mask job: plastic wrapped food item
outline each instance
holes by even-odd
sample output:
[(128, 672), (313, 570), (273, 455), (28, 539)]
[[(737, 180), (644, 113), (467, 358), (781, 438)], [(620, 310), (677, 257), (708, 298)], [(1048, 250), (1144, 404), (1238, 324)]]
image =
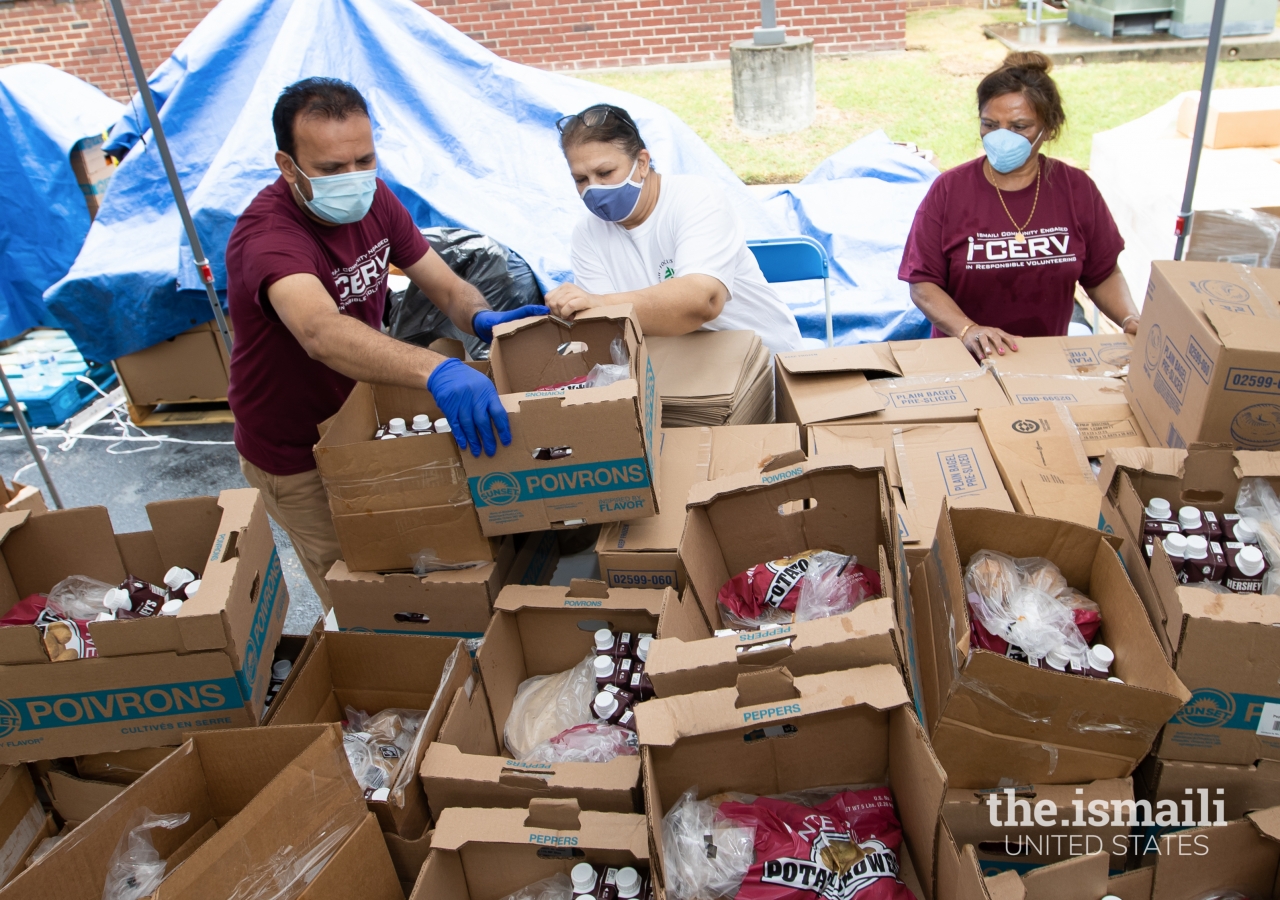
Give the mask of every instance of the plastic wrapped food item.
[(1057, 587), (1063, 593), (1069, 591), (1057, 570), (1049, 561), (1037, 558), (1017, 560), (995, 551), (980, 550), (971, 557), (964, 577), (969, 606), (974, 620), (974, 636), (977, 647), (1012, 656), (1011, 648), (1017, 648), (1031, 660), (1045, 659), (1052, 653), (1080, 669), (1087, 666), (1088, 644), (1077, 621), (1077, 614), (1089, 620), (1094, 634), (1101, 620), (1096, 610), (1088, 608), (1081, 598), (1071, 592), (1065, 600), (1049, 593), (1038, 586)]
[(631, 377), (629, 355), (624, 341), (618, 337), (612, 340), (610, 346), (611, 364), (597, 364), (585, 375), (565, 382), (539, 387), (537, 391), (549, 391), (563, 389), (570, 390), (603, 387)]
[(549, 763), (582, 762), (603, 763), (620, 756), (638, 755), (638, 741), (635, 732), (621, 726), (592, 722), (573, 727), (534, 747), (521, 761)]
[(571, 879), (563, 873), (558, 873), (552, 876), (529, 885), (506, 896), (503, 900), (573, 900), (573, 887)]
[(669, 900), (713, 900), (736, 897), (755, 859), (755, 829), (753, 824), (735, 822), (721, 814), (712, 802), (697, 800), (697, 787), (690, 787), (663, 817), (662, 835), (666, 889)]
[(347, 719), (344, 723), (344, 748), (357, 780), (365, 792), (366, 799), (386, 800), (404, 760), (411, 757), (411, 751), (418, 731), (426, 716), (426, 711), (389, 708), (372, 715), (347, 705), (345, 711)]
[(52, 612), (62, 618), (92, 620), (105, 609), (104, 602), (107, 592), (112, 590), (114, 586), (83, 575), (72, 575), (59, 582), (51, 588), (48, 595), (47, 608)]
[(34, 624), (41, 629), (44, 649), (52, 661), (73, 661), (97, 656), (96, 648), (88, 628), (89, 622), (85, 620), (64, 618), (46, 608), (37, 617)]
[(1268, 481), (1261, 477), (1249, 477), (1241, 480), (1236, 502), (1236, 511), (1241, 517), (1255, 520), (1256, 526), (1257, 542), (1263, 552), (1269, 567), (1262, 581), (1261, 594), (1280, 594), (1280, 500)]
[[(842, 565), (848, 560), (847, 556), (824, 550), (808, 550), (794, 556), (763, 563), (733, 577), (720, 588), (717, 598), (722, 618), (729, 626), (739, 630), (753, 630), (771, 625), (792, 623), (796, 612), (804, 576), (816, 563), (825, 572)], [(824, 576), (814, 586), (831, 585), (838, 591), (847, 590), (865, 594), (863, 598), (880, 596), (881, 584), (879, 573), (852, 561), (841, 577), (834, 579)], [(814, 613), (846, 605), (851, 609), (862, 600), (852, 601), (852, 594), (847, 597), (819, 596), (815, 594), (806, 609)]]
[(555, 674), (528, 678), (519, 687), (503, 731), (505, 743), (515, 759), (522, 760), (537, 746), (576, 726), (592, 722), (595, 717), (590, 706), (598, 691), (594, 671), (595, 654), (590, 654), (574, 668)]
[(190, 817), (189, 813), (158, 815), (143, 806), (131, 815), (128, 829), (123, 833), (109, 862), (101, 900), (140, 900), (151, 895), (165, 876), (166, 861), (158, 854), (151, 837), (151, 831), (156, 828), (173, 829), (185, 824)]
[[(795, 621), (802, 622), (844, 614), (851, 611), (865, 600), (879, 595), (879, 576), (874, 571), (859, 565), (856, 556), (843, 556), (822, 551), (814, 556), (808, 569), (801, 580), (799, 597), (795, 609)], [(876, 590), (872, 590), (869, 574), (876, 577)]]

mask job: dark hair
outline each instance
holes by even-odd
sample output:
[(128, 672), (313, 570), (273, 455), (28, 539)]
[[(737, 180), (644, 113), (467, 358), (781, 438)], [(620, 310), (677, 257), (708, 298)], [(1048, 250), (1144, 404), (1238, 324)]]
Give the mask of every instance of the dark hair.
[(646, 147), (635, 122), (626, 110), (609, 104), (597, 104), (571, 116), (566, 116), (557, 123), (560, 130), (562, 151), (566, 151), (571, 146), (594, 142), (611, 143), (634, 160)]
[(1058, 138), (1066, 121), (1066, 116), (1057, 86), (1049, 74), (1053, 64), (1045, 54), (1035, 51), (1009, 53), (999, 68), (985, 76), (976, 89), (979, 113), (993, 98), (1012, 93), (1022, 93), (1035, 110), (1045, 128), (1045, 143)]
[(288, 86), (281, 92), (273, 111), (272, 122), (278, 149), (293, 158), (295, 151), (294, 127), (299, 116), (314, 116), (340, 121), (357, 114), (369, 117), (368, 107), (364, 98), (354, 86), (340, 79), (324, 77), (310, 77)]

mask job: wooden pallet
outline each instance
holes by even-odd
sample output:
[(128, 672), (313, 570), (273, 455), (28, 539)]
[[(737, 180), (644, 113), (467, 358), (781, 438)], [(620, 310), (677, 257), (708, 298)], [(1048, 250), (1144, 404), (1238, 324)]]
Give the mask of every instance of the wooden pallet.
[(224, 397), (213, 400), (192, 400), (177, 402), (164, 402), (152, 405), (136, 405), (131, 402), (126, 404), (130, 420), (136, 425), (143, 428), (151, 427), (234, 423), (234, 418)]

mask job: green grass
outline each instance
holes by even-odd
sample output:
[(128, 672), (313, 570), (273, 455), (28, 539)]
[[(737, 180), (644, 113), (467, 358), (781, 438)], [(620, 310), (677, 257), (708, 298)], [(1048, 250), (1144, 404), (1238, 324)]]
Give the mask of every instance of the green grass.
[[(818, 115), (814, 125), (800, 133), (766, 138), (747, 137), (734, 126), (729, 68), (652, 71), (594, 72), (580, 77), (637, 94), (666, 106), (688, 123), (735, 172), (748, 183), (797, 182), (825, 157), (878, 128), (897, 141), (910, 141), (936, 152), (940, 167), (948, 168), (979, 154), (974, 93), (980, 78), (998, 64), (1005, 52), (1001, 44), (983, 37), (981, 25), (994, 21), (1018, 21), (1023, 14), (1017, 9), (987, 10), (956, 8), (908, 13), (906, 52), (840, 59), (820, 57), (817, 66)], [(1202, 63), (1128, 63), (1063, 66), (1053, 71), (1064, 97), (1068, 120), (1064, 134), (1048, 153), (1087, 168), (1093, 134), (1132, 120), (1201, 83)], [(1218, 69), (1216, 87), (1280, 85), (1280, 60), (1224, 62)]]

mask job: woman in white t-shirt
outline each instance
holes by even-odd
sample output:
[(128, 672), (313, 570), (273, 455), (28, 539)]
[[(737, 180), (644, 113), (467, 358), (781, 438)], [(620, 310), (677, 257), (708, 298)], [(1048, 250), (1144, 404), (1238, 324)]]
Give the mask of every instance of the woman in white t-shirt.
[(580, 220), (572, 235), (572, 263), (576, 283), (561, 285), (545, 296), (552, 313), (567, 318), (590, 307), (632, 303), (646, 335), (679, 335), (698, 330), (754, 329), (774, 353), (802, 347), (796, 319), (767, 282), (745, 241), (744, 230), (721, 186), (710, 179), (688, 175), (658, 175), (632, 116), (618, 106), (598, 105), (559, 121), (562, 148), (581, 197), (591, 214)]

